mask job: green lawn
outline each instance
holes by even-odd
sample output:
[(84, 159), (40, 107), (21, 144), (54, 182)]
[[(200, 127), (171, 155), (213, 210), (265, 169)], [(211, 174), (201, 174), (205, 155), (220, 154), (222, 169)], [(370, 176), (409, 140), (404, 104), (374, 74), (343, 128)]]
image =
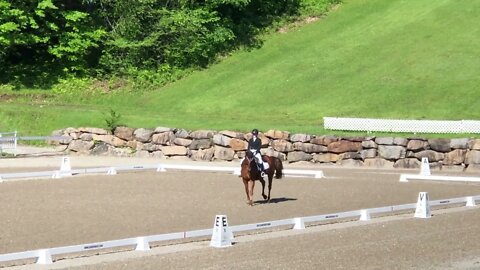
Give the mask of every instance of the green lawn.
[(335, 133), (322, 129), (322, 116), (457, 120), (464, 119), (480, 119), (480, 45), (480, 0), (345, 0), (337, 9), (321, 20), (282, 34), (266, 36), (262, 49), (238, 52), (206, 70), (196, 72), (185, 78), (160, 89), (153, 89), (147, 93), (105, 95), (100, 97), (84, 97), (75, 102), (75, 98), (56, 98), (56, 102), (40, 107), (39, 102), (2, 102), (0, 106), (0, 130), (10, 131), (16, 129), (26, 134), (44, 134), (56, 129), (71, 126), (105, 126), (104, 120), (110, 108), (121, 114), (123, 123), (133, 127), (146, 127), (165, 126), (190, 129), (227, 129), (245, 131), (257, 126), (260, 130), (275, 129), (316, 134)]

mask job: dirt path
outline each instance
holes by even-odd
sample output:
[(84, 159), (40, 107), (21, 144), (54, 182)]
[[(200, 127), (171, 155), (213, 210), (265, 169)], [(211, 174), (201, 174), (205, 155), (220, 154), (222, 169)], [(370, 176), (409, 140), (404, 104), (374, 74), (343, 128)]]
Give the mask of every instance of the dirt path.
[[(322, 214), (415, 202), (420, 191), (428, 191), (432, 200), (480, 194), (480, 184), (418, 182), (398, 183), (399, 171), (324, 168), (327, 179), (301, 178), (287, 178), (274, 181), (272, 204), (257, 203), (254, 207), (246, 207), (243, 186), (237, 176), (224, 173), (168, 172), (144, 172), (124, 173), (113, 176), (100, 175), (55, 179), (32, 180), (0, 183), (0, 254), (11, 252), (102, 241), (180, 231), (211, 228), (215, 214), (227, 214), (231, 225), (245, 224), (279, 219)], [(341, 229), (241, 243), (227, 249), (204, 248), (139, 259), (88, 266), (78, 269), (156, 269), (160, 268), (193, 269), (218, 269), (222, 268), (243, 269), (258, 267), (289, 269), (343, 269), (403, 269), (408, 268), (425, 269), (431, 264), (434, 269), (452, 263), (478, 258), (480, 254), (480, 215), (474, 210), (436, 216), (428, 220), (406, 219), (346, 229)], [(25, 159), (21, 167), (17, 159), (10, 164), (1, 159), (0, 172), (15, 169), (51, 167), (59, 162), (57, 157)], [(134, 164), (147, 160), (82, 158), (72, 158), (72, 166)], [(255, 199), (260, 200), (260, 185), (256, 185)]]

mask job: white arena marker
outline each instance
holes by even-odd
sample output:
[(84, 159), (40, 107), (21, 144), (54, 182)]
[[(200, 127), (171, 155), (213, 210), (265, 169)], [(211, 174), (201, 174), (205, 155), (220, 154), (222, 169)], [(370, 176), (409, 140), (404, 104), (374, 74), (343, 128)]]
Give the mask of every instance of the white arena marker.
[(471, 207), (476, 206), (476, 203), (474, 198), (472, 197), (466, 197), (466, 205), (467, 207)]
[(67, 156), (63, 156), (65, 157), (62, 157), (61, 167), (60, 168), (61, 176), (72, 176), (71, 169), (72, 171), (71, 167), (70, 158)]
[(233, 235), (232, 231), (231, 230), (228, 225), (227, 216), (225, 215), (216, 215), (213, 229), (212, 236), (210, 243), (210, 246), (218, 248), (228, 247), (232, 245)]
[(400, 177), (400, 182), (409, 182), (406, 175), (405, 174), (401, 174)]
[(52, 179), (60, 179), (62, 174), (61, 173), (60, 171), (55, 171), (52, 175)]
[(113, 167), (109, 168), (109, 170), (107, 171), (107, 175), (116, 175), (117, 173), (116, 169)]
[(359, 220), (362, 221), (367, 221), (371, 220), (371, 217), (369, 211), (367, 209), (363, 209), (362, 211), (361, 209), (361, 214)]
[(303, 218), (294, 218), (294, 224), (295, 222), (293, 229), (305, 229), (305, 226)]
[(159, 164), (157, 168), (157, 172), (165, 172), (166, 170), (162, 164)]
[(431, 214), (429, 202), (428, 192), (420, 192), (418, 198), (416, 209), (414, 216), (416, 218), (430, 218), (431, 216)]
[(147, 251), (151, 249), (149, 243), (145, 237), (138, 237), (137, 240), (137, 244), (135, 250), (138, 251)]
[(53, 263), (50, 251), (51, 250), (45, 249), (38, 251), (38, 258), (36, 262), (38, 264), (51, 264)]
[(421, 166), (420, 176), (421, 175), (426, 176), (431, 175), (429, 162), (427, 157), (422, 157)]

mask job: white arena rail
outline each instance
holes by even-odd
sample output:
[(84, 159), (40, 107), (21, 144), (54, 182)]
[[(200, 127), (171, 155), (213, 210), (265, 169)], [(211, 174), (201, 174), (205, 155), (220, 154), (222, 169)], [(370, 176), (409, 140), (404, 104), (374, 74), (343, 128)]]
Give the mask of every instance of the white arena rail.
[(417, 180), (438, 181), (449, 181), (468, 182), (480, 182), (480, 177), (470, 177), (450, 176), (432, 175), (412, 174), (402, 174), (401, 173), (399, 182), (409, 182), (409, 180)]
[[(182, 170), (206, 171), (212, 171), (231, 172), (236, 175), (240, 175), (240, 170), (241, 170), (240, 166), (235, 167), (217, 166), (188, 165), (170, 164), (159, 164), (157, 171), (166, 171), (167, 169)], [(325, 178), (323, 171), (319, 170), (309, 170), (287, 169), (283, 169), (283, 174), (290, 176), (312, 176), (315, 178)]]
[(325, 117), (323, 117), (324, 123), (324, 128), (330, 130), (358, 131), (375, 132), (398, 132), (421, 133), (476, 133), (476, 134), (480, 133), (480, 121), (470, 120), (449, 121), (447, 120), (409, 120), (387, 119), (357, 118)]
[[(113, 248), (134, 246), (136, 250), (150, 250), (150, 243), (190, 238), (211, 236), (214, 229), (198, 230), (146, 236), (100, 242), (77, 245), (36, 250), (4, 254), (0, 254), (0, 262), (7, 262), (30, 259), (36, 259), (36, 264), (49, 264), (53, 263), (52, 256), (78, 253), (95, 250), (111, 249)], [(405, 204), (343, 212), (322, 215), (302, 217), (248, 224), (242, 225), (230, 226), (232, 232), (239, 232), (283, 226), (294, 225), (294, 229), (304, 228), (304, 223), (313, 222), (329, 221), (339, 219), (359, 217), (360, 220), (369, 220), (371, 214), (387, 213), (405, 210), (415, 209), (417, 205), (415, 202), (411, 204)], [(429, 206), (434, 206), (466, 203), (466, 206), (474, 206), (476, 200), (480, 200), (480, 195), (476, 196), (462, 197), (439, 200), (429, 202)]]
[(236, 167), (218, 166), (213, 166), (195, 165), (191, 165), (171, 164), (159, 164), (157, 167), (157, 171), (163, 172), (168, 170), (166, 169), (181, 170), (188, 170), (199, 171), (226, 172), (230, 172), (236, 174), (236, 173), (240, 174), (240, 166)]
[[(225, 172), (232, 173), (236, 175), (240, 175), (240, 166), (235, 167), (219, 166), (195, 165), (169, 164), (161, 164), (155, 165), (149, 164), (151, 165), (139, 165), (117, 166), (108, 167), (88, 168), (68, 170), (47, 171), (35, 172), (9, 173), (0, 174), (0, 182), (7, 180), (41, 178), (61, 178), (66, 176), (86, 174), (115, 174), (122, 171), (155, 170), (159, 172), (164, 172), (168, 170), (183, 170), (198, 171)], [(325, 176), (322, 170), (306, 170), (284, 169), (283, 171), (284, 175), (298, 177), (303, 177), (310, 176), (316, 178), (324, 178)]]

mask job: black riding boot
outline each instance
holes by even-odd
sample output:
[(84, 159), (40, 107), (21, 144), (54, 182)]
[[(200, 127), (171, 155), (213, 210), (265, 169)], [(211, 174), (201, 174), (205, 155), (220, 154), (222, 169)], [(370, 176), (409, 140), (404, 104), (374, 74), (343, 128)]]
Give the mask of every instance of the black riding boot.
[(262, 164), (264, 163), (260, 164), (261, 176), (262, 177), (264, 177), (266, 172), (265, 171), (264, 164)]

